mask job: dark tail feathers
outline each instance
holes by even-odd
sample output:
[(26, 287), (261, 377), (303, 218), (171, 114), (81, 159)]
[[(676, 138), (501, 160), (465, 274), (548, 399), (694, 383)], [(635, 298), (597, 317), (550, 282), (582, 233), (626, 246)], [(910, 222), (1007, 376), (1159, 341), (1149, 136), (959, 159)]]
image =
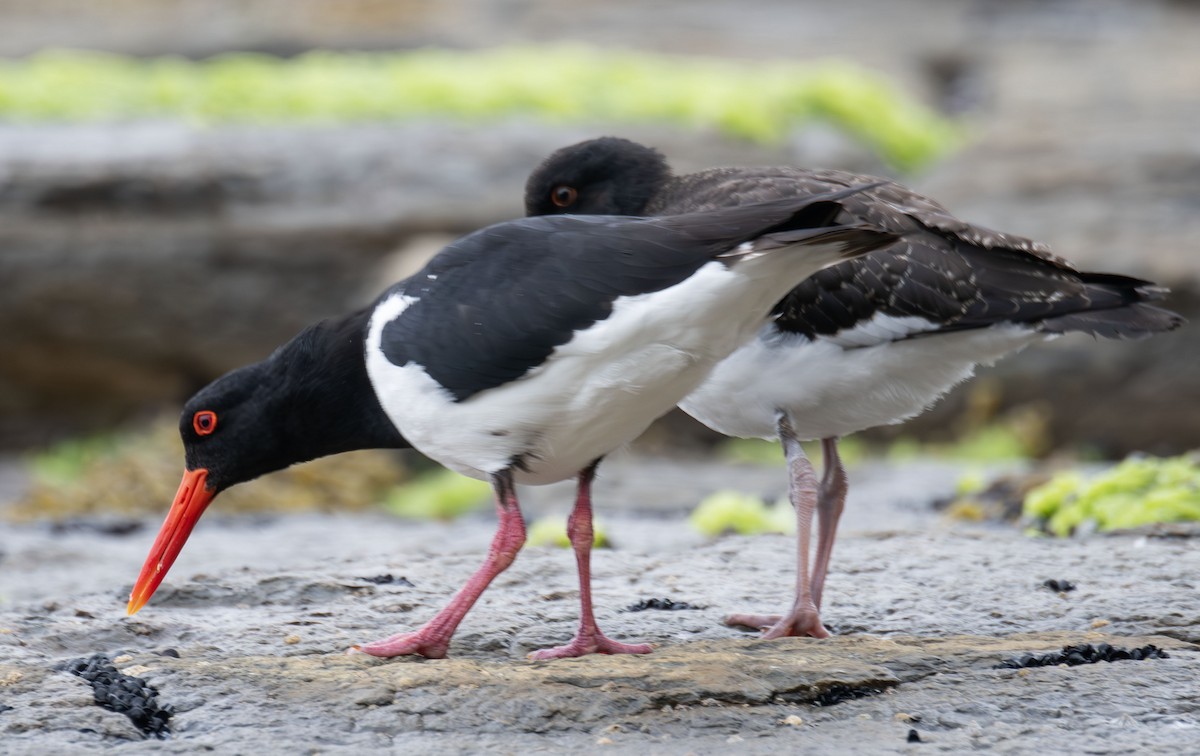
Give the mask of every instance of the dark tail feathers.
[(1170, 290), (1140, 279), (1112, 274), (1081, 272), (1091, 306), (1086, 309), (1047, 318), (1039, 322), (1039, 331), (1055, 334), (1081, 332), (1108, 339), (1137, 339), (1177, 329), (1187, 321), (1177, 313), (1146, 303), (1163, 299)]

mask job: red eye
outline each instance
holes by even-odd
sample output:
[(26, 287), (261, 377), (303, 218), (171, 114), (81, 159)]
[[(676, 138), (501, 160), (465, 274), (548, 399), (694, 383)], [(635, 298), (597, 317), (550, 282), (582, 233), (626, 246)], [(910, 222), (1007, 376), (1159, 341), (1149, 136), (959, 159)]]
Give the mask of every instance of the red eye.
[(217, 417), (215, 412), (209, 411), (197, 411), (193, 418), (193, 427), (197, 435), (203, 436), (211, 434), (215, 431), (217, 423)]
[(575, 188), (565, 185), (560, 185), (551, 190), (551, 200), (554, 205), (563, 208), (567, 207), (574, 203), (577, 198), (578, 194)]

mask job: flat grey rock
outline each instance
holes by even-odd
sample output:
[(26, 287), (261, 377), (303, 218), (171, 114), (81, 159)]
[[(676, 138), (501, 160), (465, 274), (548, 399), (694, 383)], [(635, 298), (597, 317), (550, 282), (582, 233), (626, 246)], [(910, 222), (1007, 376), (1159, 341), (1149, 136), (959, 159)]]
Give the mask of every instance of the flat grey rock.
[[(76, 752), (119, 743), (131, 749), (371, 752), (551, 751), (611, 746), (619, 752), (714, 752), (736, 744), (754, 750), (804, 747), (823, 752), (906, 752), (909, 728), (933, 751), (1187, 751), (1198, 719), (1193, 685), (1200, 668), (1200, 604), (1193, 575), (1200, 558), (1196, 539), (1134, 536), (1058, 540), (1026, 537), (1008, 526), (969, 526), (940, 519), (926, 504), (953, 484), (957, 467), (926, 462), (858, 468), (827, 588), (826, 619), (836, 637), (765, 642), (720, 624), (727, 611), (780, 609), (792, 584), (792, 538), (781, 536), (703, 538), (689, 531), (677, 506), (736, 480), (748, 490), (778, 482), (782, 470), (626, 459), (613, 465), (596, 490), (597, 510), (617, 548), (594, 553), (598, 621), (613, 638), (656, 643), (653, 655), (529, 662), (527, 652), (569, 640), (577, 617), (577, 589), (569, 550), (528, 548), (486, 593), (459, 629), (447, 660), (379, 659), (345, 654), (350, 645), (419, 625), (438, 609), (482, 559), (493, 523), (482, 515), (447, 524), (406, 522), (381, 515), (310, 515), (256, 520), (219, 518), (219, 500), (153, 601), (137, 617), (124, 617), (124, 601), (157, 522), (134, 536), (117, 537), (81, 530), (57, 536), (41, 525), (9, 526), (0, 533), (0, 703), (0, 734), (9, 753)], [(96, 653), (122, 658), (117, 667), (147, 680), (176, 711), (168, 743), (131, 742), (127, 720), (90, 704), (87, 685), (53, 666)], [(1102, 641), (1133, 649), (1153, 642), (1171, 658), (1016, 670), (993, 668), (1003, 659)], [(570, 492), (549, 488), (527, 497), (531, 513), (567, 510)], [(649, 597), (686, 602), (695, 609), (627, 611)], [(644, 507), (664, 480), (681, 502)], [(1041, 586), (1049, 578), (1074, 582), (1076, 590), (1058, 594)]]

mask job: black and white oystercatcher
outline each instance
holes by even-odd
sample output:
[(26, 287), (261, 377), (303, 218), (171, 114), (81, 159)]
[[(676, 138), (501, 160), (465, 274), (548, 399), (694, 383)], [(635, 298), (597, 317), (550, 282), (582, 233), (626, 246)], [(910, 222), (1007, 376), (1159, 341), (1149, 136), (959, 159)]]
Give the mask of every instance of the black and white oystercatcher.
[(420, 629), (363, 645), (362, 652), (385, 657), (409, 653), (442, 658), (459, 623), (492, 579), (512, 562), (526, 537), (514, 483), (543, 484), (578, 476), (578, 491), (570, 529), (581, 579), (582, 616), (577, 637), (565, 646), (538, 651), (535, 659), (596, 653), (647, 653), (650, 645), (612, 642), (597, 629), (590, 605), (589, 554), (591, 539), (590, 481), (602, 456), (635, 436), (699, 385), (711, 368), (754, 334), (774, 301), (814, 271), (894, 242), (895, 236), (866, 224), (832, 225), (850, 198), (869, 187), (853, 187), (832, 193), (662, 219), (591, 217), (529, 218), (488, 227), (452, 243), (415, 276), (394, 285), (369, 308), (310, 327), (260, 363), (237, 369), (207, 386), (187, 402), (181, 420), (186, 470), (178, 493), (131, 594), (128, 611), (138, 612), (162, 581), (206, 506), (224, 489), (294, 463), (354, 449), (413, 447), (448, 467), (493, 483), (499, 526), (484, 564), (442, 611)]
[[(1166, 291), (1146, 281), (1118, 275), (1081, 272), (1037, 242), (972, 225), (957, 219), (936, 202), (891, 181), (837, 171), (787, 167), (719, 168), (676, 177), (659, 151), (624, 139), (605, 137), (563, 148), (546, 159), (527, 180), (525, 202), (528, 215), (599, 213), (664, 217), (789, 197), (800, 198), (869, 183), (873, 187), (843, 200), (839, 224), (868, 224), (901, 237), (892, 245), (865, 257), (825, 269), (792, 289), (776, 306), (756, 337), (721, 363), (679, 407), (714, 430), (730, 436), (780, 438), (788, 461), (791, 499), (798, 518), (798, 581), (792, 607), (783, 615), (737, 614), (726, 618), (727, 623), (765, 629), (767, 637), (829, 635), (819, 616), (824, 583), (847, 488), (846, 475), (837, 450), (837, 438), (875, 426), (900, 422), (921, 412), (952, 387), (971, 376), (976, 365), (988, 364), (1031, 343), (1075, 331), (1108, 338), (1135, 338), (1177, 328), (1184, 319), (1147, 303), (1161, 298)], [(817, 439), (821, 441), (825, 468), (820, 481), (798, 442)], [(817, 547), (810, 574), (809, 549), (814, 509), (818, 518)]]

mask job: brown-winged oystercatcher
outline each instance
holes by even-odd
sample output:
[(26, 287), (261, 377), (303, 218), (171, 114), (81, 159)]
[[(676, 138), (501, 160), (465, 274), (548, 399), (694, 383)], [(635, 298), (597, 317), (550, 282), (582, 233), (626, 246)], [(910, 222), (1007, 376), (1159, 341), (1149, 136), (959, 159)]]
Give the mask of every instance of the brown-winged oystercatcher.
[[(826, 575), (848, 484), (837, 450), (837, 438), (875, 426), (900, 422), (922, 412), (952, 387), (970, 377), (977, 365), (990, 363), (1029, 344), (1072, 331), (1108, 338), (1134, 338), (1174, 329), (1184, 321), (1176, 314), (1146, 303), (1162, 298), (1166, 291), (1146, 281), (1118, 275), (1081, 272), (1037, 242), (965, 223), (934, 201), (891, 181), (839, 171), (788, 167), (718, 168), (676, 177), (659, 151), (622, 138), (604, 137), (563, 148), (546, 159), (527, 180), (525, 202), (528, 215), (607, 213), (664, 217), (789, 197), (804, 197), (870, 183), (874, 187), (844, 200), (838, 222), (870, 225), (901, 236), (893, 245), (867, 256), (826, 269), (796, 286), (776, 304), (757, 336), (716, 367), (703, 384), (678, 405), (715, 431), (732, 436), (780, 439), (788, 461), (791, 499), (798, 518), (798, 570), (793, 606), (782, 615), (734, 614), (726, 623), (764, 629), (767, 638), (793, 635), (828, 636), (819, 614)], [(825, 470), (820, 480), (798, 442), (821, 439)], [(810, 573), (809, 552), (814, 509), (818, 519), (817, 547)]]
[(138, 612), (160, 584), (205, 508), (223, 489), (295, 463), (353, 449), (413, 447), (449, 468), (492, 482), (500, 524), (483, 565), (442, 611), (421, 628), (361, 646), (368, 655), (445, 657), (453, 631), (492, 579), (512, 562), (526, 537), (514, 483), (545, 484), (577, 476), (578, 492), (570, 529), (581, 577), (582, 615), (578, 635), (566, 646), (538, 651), (536, 659), (600, 653), (647, 653), (651, 646), (610, 641), (597, 628), (590, 606), (591, 479), (602, 456), (634, 437), (699, 385), (711, 368), (753, 335), (772, 304), (790, 288), (821, 268), (892, 243), (896, 236), (866, 224), (833, 225), (849, 198), (870, 187), (854, 187), (826, 194), (662, 219), (563, 217), (522, 219), (485, 228), (451, 244), (416, 275), (391, 287), (369, 308), (306, 329), (262, 362), (233, 370), (187, 401), (179, 424), (185, 447), (185, 473), (178, 493), (132, 591), (128, 610)]

